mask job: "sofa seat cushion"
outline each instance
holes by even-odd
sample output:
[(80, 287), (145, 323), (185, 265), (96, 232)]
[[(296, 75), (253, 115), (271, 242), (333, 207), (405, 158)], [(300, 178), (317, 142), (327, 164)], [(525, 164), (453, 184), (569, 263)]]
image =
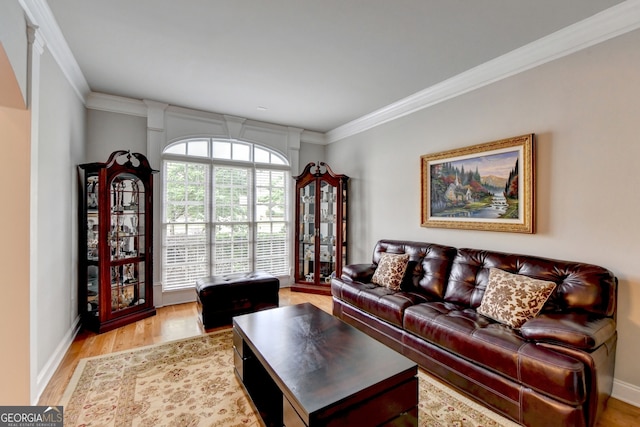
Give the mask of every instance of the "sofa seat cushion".
[(616, 322), (610, 318), (598, 318), (582, 313), (556, 314), (551, 313), (528, 321), (519, 329), (523, 337), (531, 341), (536, 340), (545, 341), (580, 349), (592, 351), (604, 344), (613, 336), (616, 334)]
[(584, 402), (586, 394), (585, 368), (583, 363), (571, 357), (527, 341), (513, 329), (479, 314), (473, 309), (447, 302), (428, 302), (406, 307), (404, 314), (404, 330), (450, 351), (477, 364), (501, 374), (519, 383), (572, 405), (578, 405)]
[[(370, 283), (350, 282), (346, 282), (341, 285), (339, 298), (345, 302), (358, 308), (372, 315), (385, 320), (402, 329), (404, 311), (407, 307), (427, 301), (426, 297), (417, 293), (401, 291), (393, 291), (386, 287), (377, 285)], [(335, 286), (332, 291), (336, 291)]]

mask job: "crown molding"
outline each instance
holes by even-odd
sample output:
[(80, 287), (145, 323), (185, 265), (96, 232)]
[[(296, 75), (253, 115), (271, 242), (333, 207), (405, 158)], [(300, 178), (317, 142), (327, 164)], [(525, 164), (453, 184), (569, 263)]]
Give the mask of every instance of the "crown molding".
[(151, 100), (143, 100), (143, 102), (146, 107), (147, 113), (147, 129), (159, 132), (164, 132), (166, 127), (165, 112), (169, 105), (169, 104), (164, 103)]
[(327, 143), (326, 138), (326, 134), (314, 131), (303, 130), (301, 134), (300, 141), (304, 143), (316, 144), (321, 145), (326, 145)]
[(90, 109), (125, 114), (143, 117), (147, 117), (148, 111), (148, 106), (141, 100), (106, 94), (94, 92), (90, 92), (87, 96), (85, 106)]
[(640, 0), (628, 0), (574, 24), (446, 80), (338, 127), (326, 133), (327, 142), (332, 143), (453, 98), (474, 90), (584, 49), (615, 37), (640, 28)]
[(18, 0), (21, 6), (25, 12), (30, 24), (37, 27), (37, 31), (42, 35), (48, 49), (59, 66), (75, 92), (82, 102), (86, 104), (86, 98), (90, 92), (90, 88), (57, 23), (48, 5), (46, 0)]

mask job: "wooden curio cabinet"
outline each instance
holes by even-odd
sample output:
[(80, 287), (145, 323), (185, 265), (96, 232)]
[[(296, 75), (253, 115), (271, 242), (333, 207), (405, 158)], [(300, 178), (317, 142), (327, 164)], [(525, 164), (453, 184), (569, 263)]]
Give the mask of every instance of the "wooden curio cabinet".
[(135, 321), (154, 315), (152, 269), (152, 207), (153, 171), (144, 155), (127, 151), (114, 151), (105, 163), (91, 163), (79, 165), (80, 188), (79, 275), (79, 311), (84, 327), (98, 333), (105, 332)]
[(335, 174), (325, 162), (317, 164), (312, 162), (307, 165), (302, 174), (296, 177), (295, 240), (295, 280), (291, 290), (330, 294), (330, 281), (332, 276), (339, 277), (347, 259), (347, 185), (349, 178), (345, 175)]

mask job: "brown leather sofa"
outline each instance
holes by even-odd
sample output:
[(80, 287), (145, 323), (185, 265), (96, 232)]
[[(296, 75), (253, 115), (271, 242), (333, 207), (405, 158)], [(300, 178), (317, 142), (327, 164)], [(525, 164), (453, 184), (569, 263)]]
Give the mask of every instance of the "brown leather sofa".
[[(612, 391), (617, 336), (616, 327), (617, 279), (609, 270), (594, 265), (529, 256), (471, 249), (460, 249), (434, 244), (405, 241), (381, 240), (375, 246), (372, 264), (352, 264), (344, 267), (341, 277), (332, 279), (333, 314), (409, 357), (430, 373), (495, 411), (523, 425), (532, 426), (594, 426)], [(557, 287), (538, 316), (524, 323), (519, 330), (495, 321), (478, 313), (488, 279), (488, 270), (493, 267), (509, 272), (557, 283)], [(381, 256), (385, 252), (411, 255), (399, 292), (373, 284), (371, 280)]]

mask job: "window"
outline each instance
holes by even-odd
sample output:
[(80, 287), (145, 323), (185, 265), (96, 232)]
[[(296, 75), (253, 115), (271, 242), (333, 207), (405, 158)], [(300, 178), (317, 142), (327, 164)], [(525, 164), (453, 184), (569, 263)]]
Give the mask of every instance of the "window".
[(197, 278), (215, 274), (223, 274), (261, 270), (277, 275), (289, 275), (289, 247), (288, 192), (290, 177), (288, 162), (279, 154), (267, 148), (246, 142), (200, 138), (176, 142), (165, 149), (163, 155), (163, 211), (162, 274), (163, 290), (193, 287)]

